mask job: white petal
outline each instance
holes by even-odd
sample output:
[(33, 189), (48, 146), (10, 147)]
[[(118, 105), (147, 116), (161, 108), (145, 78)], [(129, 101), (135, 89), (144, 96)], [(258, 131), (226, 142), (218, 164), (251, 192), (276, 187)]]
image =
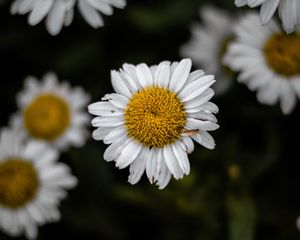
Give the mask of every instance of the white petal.
[(213, 138), (208, 132), (204, 131), (200, 131), (198, 135), (192, 136), (193, 140), (205, 147), (209, 149), (214, 149), (215, 147), (215, 142)]
[(97, 129), (93, 131), (92, 135), (93, 139), (98, 140), (103, 140), (106, 135), (112, 130), (115, 128), (111, 127), (102, 128), (104, 127), (98, 127)]
[(137, 158), (131, 163), (130, 168), (130, 174), (128, 180), (131, 184), (136, 184), (141, 178), (145, 170), (146, 166), (147, 159), (146, 157), (148, 154), (149, 149), (147, 148), (143, 148), (140, 152)]
[(117, 94), (113, 93), (114, 94), (107, 94), (101, 99), (103, 100), (107, 100), (112, 103), (115, 107), (119, 108), (124, 109), (126, 108), (129, 101), (129, 99), (122, 95)]
[(112, 7), (108, 4), (103, 1), (95, 0), (86, 0), (88, 3), (99, 11), (107, 15), (112, 15), (113, 11)]
[(151, 184), (156, 181), (158, 165), (158, 149), (154, 148), (150, 149), (146, 158), (147, 162), (146, 163), (146, 173), (149, 180)]
[(106, 144), (112, 144), (110, 143), (114, 142), (126, 134), (126, 131), (124, 127), (122, 126), (115, 128), (111, 131), (104, 137), (103, 142)]
[(60, 31), (64, 23), (65, 13), (66, 13), (65, 4), (63, 1), (55, 1), (50, 11), (46, 20), (46, 25), (48, 30), (51, 35), (57, 35)]
[(197, 81), (197, 80), (205, 75), (205, 72), (202, 70), (197, 70), (192, 72), (191, 72), (188, 78), (186, 83), (187, 85), (195, 81)]
[(268, 23), (268, 22), (272, 17), (277, 8), (280, 1), (281, 0), (268, 0), (270, 1), (265, 1), (261, 7), (261, 20), (264, 25)]
[(169, 84), (170, 74), (170, 62), (164, 62), (160, 63), (155, 73), (154, 78), (154, 84), (163, 88), (167, 88)]
[(186, 128), (187, 127), (189, 129), (197, 129), (202, 130), (213, 131), (219, 128), (219, 125), (210, 121), (204, 121), (196, 119), (191, 118), (187, 118)]
[(97, 117), (92, 120), (92, 126), (97, 127), (115, 127), (119, 126), (124, 125), (124, 121), (122, 117)]
[(188, 175), (190, 172), (190, 165), (189, 160), (187, 156), (187, 154), (182, 148), (180, 144), (180, 141), (177, 141), (176, 143), (172, 145), (172, 149), (175, 156), (180, 166), (183, 171), (184, 174)]
[(179, 98), (183, 101), (181, 102), (186, 102), (191, 100), (203, 93), (205, 91), (215, 82), (214, 77), (213, 75), (209, 75), (202, 77), (197, 81), (195, 81), (186, 86), (179, 94)]
[(119, 140), (114, 142), (110, 145), (109, 145), (105, 151), (103, 156), (104, 160), (108, 161), (112, 161), (116, 159), (122, 151), (125, 146), (127, 145), (130, 140), (129, 141), (128, 137), (125, 136), (119, 139)]
[(129, 140), (128, 144), (127, 144), (124, 146), (122, 151), (118, 158), (116, 160), (116, 167), (120, 168), (121, 169), (125, 168), (133, 162), (137, 157), (143, 147), (143, 145), (136, 143), (135, 140)]
[(96, 28), (100, 27), (104, 25), (102, 17), (98, 13), (95, 9), (86, 2), (86, 0), (79, 0), (78, 6), (80, 11), (82, 15), (85, 19), (92, 27)]
[(111, 79), (112, 85), (114, 89), (118, 94), (126, 96), (128, 98), (130, 98), (131, 97), (131, 93), (125, 82), (123, 80), (120, 75), (117, 71), (111, 71)]
[(140, 83), (144, 88), (148, 86), (152, 86), (154, 83), (152, 74), (149, 68), (146, 64), (139, 64), (136, 68), (136, 72)]
[(186, 112), (190, 112), (189, 110), (193, 110), (191, 112), (200, 111), (203, 107), (203, 105), (207, 103), (214, 95), (214, 91), (210, 88), (197, 97), (188, 101), (185, 104), (184, 102), (184, 106), (186, 110)]
[(118, 116), (123, 115), (124, 111), (114, 106), (112, 103), (104, 101), (100, 101), (102, 102), (97, 102), (89, 105), (88, 108), (89, 113), (94, 114), (92, 115), (105, 116)]
[(174, 71), (171, 77), (169, 85), (169, 88), (175, 92), (179, 92), (185, 84), (188, 78), (191, 69), (192, 63), (190, 59), (183, 59), (178, 65)]
[(53, 0), (38, 0), (32, 12), (30, 13), (28, 21), (30, 25), (35, 25), (39, 23), (48, 13), (53, 3)]
[(188, 114), (189, 119), (190, 118), (193, 118), (203, 120), (209, 121), (217, 123), (217, 119), (213, 114), (202, 111), (198, 111), (200, 112), (192, 113)]
[(190, 137), (186, 136), (182, 136), (181, 139), (181, 146), (186, 152), (190, 154), (191, 153), (194, 151), (194, 144)]
[(180, 179), (182, 178), (184, 174), (172, 150), (172, 146), (170, 145), (166, 146), (165, 146), (163, 150), (164, 156), (165, 161), (168, 168), (174, 177), (176, 179)]

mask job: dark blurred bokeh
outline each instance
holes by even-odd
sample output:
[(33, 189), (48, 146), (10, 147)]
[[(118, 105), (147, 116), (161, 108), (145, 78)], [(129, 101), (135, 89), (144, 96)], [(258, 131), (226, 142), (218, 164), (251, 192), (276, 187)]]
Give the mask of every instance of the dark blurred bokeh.
[[(180, 240), (192, 239), (211, 240), (300, 240), (300, 233), (296, 228), (295, 222), (300, 213), (300, 181), (299, 166), (300, 106), (289, 116), (283, 116), (278, 106), (272, 107), (260, 105), (256, 100), (255, 94), (234, 80), (233, 87), (227, 94), (213, 100), (221, 108), (218, 117), (221, 128), (212, 134), (217, 142), (216, 150), (210, 151), (198, 145), (191, 155), (190, 160), (192, 169), (191, 174), (180, 181), (173, 180), (165, 190), (161, 191), (155, 186), (150, 185), (145, 175), (137, 185), (132, 186), (127, 183), (128, 169), (120, 171), (114, 165), (103, 160), (104, 144), (90, 139), (82, 149), (73, 148), (61, 155), (60, 160), (68, 164), (79, 180), (78, 186), (61, 205), (62, 220), (58, 223), (45, 225), (39, 229), (39, 240), (67, 239), (78, 240), (94, 239), (123, 240), (135, 239)], [(129, 0), (125, 10), (116, 10), (113, 16), (105, 18), (105, 27), (96, 30), (87, 25), (77, 11), (73, 22), (70, 27), (64, 28), (58, 36), (53, 37), (48, 34), (43, 23), (33, 27), (27, 25), (27, 16), (10, 16), (9, 11), (9, 0), (0, 5), (0, 55), (1, 59), (0, 122), (2, 127), (7, 125), (11, 114), (16, 111), (15, 96), (22, 89), (24, 77), (31, 75), (40, 77), (49, 70), (56, 72), (61, 80), (66, 78), (73, 85), (80, 85), (92, 95), (92, 101), (98, 101), (106, 92), (112, 92), (110, 80), (110, 69), (119, 69), (124, 62), (156, 64), (163, 60), (180, 60), (179, 49), (190, 37), (190, 23), (201, 20), (198, 15), (199, 8), (207, 3), (215, 5), (233, 14), (247, 10), (235, 8), (232, 0)], [(0, 233), (0, 240), (11, 239), (7, 235)]]

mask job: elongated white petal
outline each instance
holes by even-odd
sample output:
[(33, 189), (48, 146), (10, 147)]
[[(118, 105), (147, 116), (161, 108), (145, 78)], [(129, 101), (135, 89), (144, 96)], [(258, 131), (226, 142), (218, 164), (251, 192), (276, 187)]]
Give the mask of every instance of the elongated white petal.
[(104, 137), (103, 142), (106, 144), (110, 144), (126, 134), (126, 131), (124, 127), (122, 126), (115, 128), (112, 130)]
[(179, 92), (185, 84), (187, 80), (190, 73), (191, 68), (192, 64), (190, 59), (184, 59), (178, 64), (171, 77), (169, 85), (169, 88), (175, 92)]
[(184, 174), (188, 175), (190, 171), (190, 164), (188, 159), (187, 154), (182, 148), (180, 144), (180, 141), (177, 141), (176, 143), (172, 145), (172, 149), (175, 156)]
[(128, 98), (132, 97), (131, 96), (131, 93), (129, 89), (124, 81), (121, 77), (119, 73), (116, 71), (111, 71), (111, 77), (112, 85), (117, 94), (123, 95)]
[(165, 145), (163, 152), (164, 150), (164, 158), (167, 166), (170, 172), (171, 172), (175, 179), (180, 179), (182, 178), (184, 174), (182, 169), (181, 169), (179, 164), (172, 150), (172, 146), (171, 145), (167, 145), (166, 147)]
[(198, 135), (192, 136), (193, 140), (205, 147), (209, 149), (214, 149), (215, 147), (215, 142), (212, 136), (206, 131), (200, 131)]
[(152, 86), (154, 83), (152, 74), (149, 68), (146, 64), (141, 64), (136, 67), (136, 72), (140, 83), (144, 88), (148, 86)]
[(208, 75), (201, 78), (197, 81), (195, 81), (191, 83), (182, 90), (179, 94), (180, 100), (181, 98), (182, 102), (186, 102), (191, 100), (203, 93), (206, 90), (215, 82), (214, 77), (213, 75)]
[(167, 88), (169, 84), (170, 74), (170, 63), (168, 62), (163, 62), (159, 64), (156, 70), (154, 77), (154, 84), (163, 88)]
[(107, 100), (112, 103), (115, 107), (123, 109), (126, 108), (127, 105), (129, 101), (129, 99), (124, 96), (117, 94), (107, 94), (101, 99), (103, 100)]
[(128, 144), (127, 144), (124, 146), (122, 151), (119, 156), (116, 160), (116, 167), (122, 169), (126, 167), (132, 163), (137, 157), (143, 146), (142, 145), (137, 143), (133, 140), (129, 140)]
[(210, 121), (204, 121), (196, 119), (191, 118), (187, 118), (186, 128), (187, 127), (189, 129), (197, 129), (209, 131), (213, 131), (219, 128), (219, 125)]

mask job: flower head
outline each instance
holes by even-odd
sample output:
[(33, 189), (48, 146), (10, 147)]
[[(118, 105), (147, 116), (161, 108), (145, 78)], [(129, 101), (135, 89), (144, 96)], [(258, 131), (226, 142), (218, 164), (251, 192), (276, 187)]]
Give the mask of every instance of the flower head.
[(274, 14), (278, 7), (279, 16), (282, 20), (283, 27), (287, 33), (291, 33), (291, 32), (295, 31), (296, 27), (300, 25), (300, 4), (299, 0), (257, 0), (259, 1), (251, 0), (235, 0), (235, 3), (238, 7), (247, 5), (252, 8), (256, 7), (261, 6), (260, 13), (260, 15), (261, 21), (263, 25), (267, 24)]
[(65, 82), (59, 84), (56, 75), (52, 73), (49, 73), (44, 76), (42, 81), (40, 82), (33, 77), (28, 77), (25, 81), (25, 88), (17, 97), (17, 101), (20, 111), (12, 118), (12, 126), (25, 133), (28, 137), (47, 142), (59, 149), (65, 149), (71, 145), (79, 146), (83, 145), (87, 137), (86, 130), (86, 126), (89, 121), (89, 115), (82, 110), (89, 100), (89, 96), (79, 87), (73, 89)]
[(76, 178), (71, 175), (70, 170), (66, 165), (56, 162), (59, 153), (42, 142), (30, 141), (24, 142), (24, 136), (16, 131), (5, 129), (0, 132), (0, 229), (12, 236), (19, 236), (24, 232), (27, 238), (32, 239), (37, 238), (37, 226), (44, 224), (48, 222), (58, 221), (60, 217), (58, 206), (60, 202), (66, 195), (66, 190), (75, 186), (77, 182)]
[(190, 173), (190, 165), (187, 154), (192, 152), (194, 148), (193, 140), (210, 149), (214, 148), (215, 144), (213, 139), (207, 131), (215, 130), (219, 127), (213, 113), (219, 112), (217, 106), (209, 101), (215, 93), (210, 87), (215, 81), (213, 75), (207, 75), (201, 70), (190, 73), (191, 67), (191, 60), (185, 59), (178, 63), (162, 62), (157, 66), (149, 67), (145, 64), (134, 65), (124, 64), (120, 71), (111, 71), (112, 84), (116, 93), (104, 95), (102, 101), (89, 105), (89, 113), (99, 116), (93, 119), (92, 125), (97, 128), (93, 133), (94, 140), (102, 140), (109, 145), (104, 154), (104, 160), (109, 161), (115, 161), (118, 168), (130, 167), (129, 183), (133, 184), (137, 183), (145, 171), (151, 183), (156, 182), (160, 189), (166, 187), (172, 174), (177, 180)]
[(78, 7), (82, 15), (89, 24), (95, 28), (103, 26), (103, 20), (101, 16), (98, 12), (108, 15), (110, 15), (114, 12), (112, 7), (123, 8), (126, 6), (126, 0), (14, 0), (11, 6), (11, 14), (25, 14), (29, 13), (28, 19), (28, 23), (33, 26), (37, 24), (46, 18), (46, 27), (48, 31), (51, 35), (57, 35), (61, 30), (63, 26), (68, 26), (72, 23), (74, 14), (74, 8), (75, 4), (78, 4)]
[(258, 101), (264, 104), (274, 105), (279, 100), (282, 111), (286, 114), (290, 113), (296, 105), (297, 100), (297, 96), (300, 97), (300, 32), (296, 32), (292, 34), (288, 35), (282, 32), (276, 22), (272, 20), (264, 27), (261, 26), (256, 14), (251, 13), (246, 15), (236, 27), (235, 32), (238, 38), (229, 47), (224, 60), (226, 64), (236, 71), (241, 72), (238, 78), (239, 82), (244, 82), (252, 90), (257, 90), (257, 95)]

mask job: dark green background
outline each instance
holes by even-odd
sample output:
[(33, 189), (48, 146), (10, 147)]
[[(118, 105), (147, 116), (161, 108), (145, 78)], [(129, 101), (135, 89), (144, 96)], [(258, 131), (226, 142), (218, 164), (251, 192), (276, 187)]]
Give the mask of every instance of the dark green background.
[[(198, 145), (190, 157), (192, 170), (189, 176), (180, 181), (173, 180), (165, 190), (161, 191), (149, 183), (145, 176), (135, 187), (127, 183), (128, 169), (120, 171), (111, 163), (106, 163), (102, 157), (105, 148), (104, 144), (89, 139), (85, 147), (78, 149), (73, 148), (62, 154), (60, 160), (70, 165), (79, 182), (78, 187), (70, 192), (68, 199), (61, 203), (62, 222), (46, 225), (40, 228), (38, 239), (45, 240), (61, 239), (86, 240), (102, 239), (121, 240), (133, 239), (182, 240), (191, 239), (210, 240), (300, 240), (300, 232), (296, 229), (295, 222), (300, 213), (300, 180), (299, 171), (300, 127), (300, 107), (298, 106), (290, 116), (283, 116), (278, 106), (272, 107), (260, 105), (256, 100), (255, 94), (233, 79), (233, 88), (225, 95), (213, 100), (221, 108), (218, 117), (221, 128), (212, 133), (217, 143), (216, 150), (210, 151)], [(178, 48), (190, 38), (189, 26), (194, 21), (200, 21), (197, 10), (204, 4), (211, 3), (228, 10), (230, 14), (241, 13), (246, 9), (237, 9), (231, 0), (202, 1), (198, 0), (129, 0), (125, 10), (116, 10), (113, 16), (105, 18), (105, 27), (95, 30), (83, 21), (77, 10), (71, 26), (63, 29), (58, 36), (52, 37), (46, 31), (43, 23), (33, 28), (26, 23), (27, 16), (10, 16), (9, 11), (9, 1), (0, 6), (0, 53), (1, 61), (0, 120), (1, 126), (7, 126), (10, 115), (16, 111), (15, 96), (23, 87), (23, 80), (28, 74), (40, 77), (49, 70), (56, 72), (60, 79), (67, 79), (74, 85), (80, 85), (92, 95), (92, 101), (98, 101), (106, 92), (112, 92), (110, 81), (110, 69), (119, 69), (124, 62), (156, 64), (163, 60), (179, 60)], [(233, 165), (240, 169), (240, 177), (230, 179), (228, 168)], [(0, 233), (0, 240), (9, 240), (8, 236)]]

